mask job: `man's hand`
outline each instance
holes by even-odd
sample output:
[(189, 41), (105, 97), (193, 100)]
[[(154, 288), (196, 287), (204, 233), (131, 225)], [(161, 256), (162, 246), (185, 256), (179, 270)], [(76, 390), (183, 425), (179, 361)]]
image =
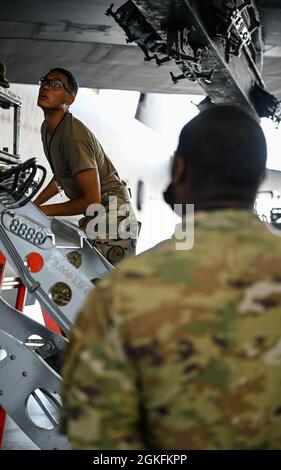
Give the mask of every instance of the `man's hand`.
[(88, 206), (94, 203), (100, 203), (101, 201), (100, 181), (98, 171), (95, 169), (89, 169), (78, 172), (75, 176), (75, 181), (80, 191), (81, 195), (80, 197), (60, 204), (55, 204), (43, 206), (39, 207), (46, 215), (51, 216), (67, 216), (85, 214)]
[(54, 196), (59, 192), (59, 188), (56, 182), (54, 176), (46, 187), (37, 197), (33, 202), (35, 205), (39, 207), (50, 199)]

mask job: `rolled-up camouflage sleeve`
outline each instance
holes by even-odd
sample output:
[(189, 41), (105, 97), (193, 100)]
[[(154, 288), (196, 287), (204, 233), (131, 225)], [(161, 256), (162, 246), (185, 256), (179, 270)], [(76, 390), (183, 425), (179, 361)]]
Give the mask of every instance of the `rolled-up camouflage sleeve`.
[(61, 418), (61, 431), (69, 437), (73, 449), (141, 449), (142, 445), (138, 427), (138, 395), (136, 391), (137, 381), (135, 368), (127, 359), (122, 343), (122, 320), (113, 314), (115, 302), (113, 288), (112, 275), (106, 280), (101, 282), (88, 299), (83, 310), (79, 316), (73, 331), (64, 364), (62, 393), (63, 407)]

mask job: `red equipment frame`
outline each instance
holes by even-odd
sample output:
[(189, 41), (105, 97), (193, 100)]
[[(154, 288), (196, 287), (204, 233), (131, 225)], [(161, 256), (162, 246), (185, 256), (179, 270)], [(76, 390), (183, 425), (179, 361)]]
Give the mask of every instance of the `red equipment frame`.
[[(18, 289), (16, 298), (15, 307), (19, 312), (23, 312), (25, 304), (27, 292), (26, 286), (21, 282), (15, 287)], [(62, 331), (53, 319), (42, 306), (41, 309), (44, 321), (46, 327), (53, 331), (62, 335)], [(6, 413), (4, 409), (0, 407), (0, 449), (2, 448), (5, 428), (6, 420)], [(0, 292), (3, 284), (6, 265), (6, 259), (2, 252), (0, 252)], [(1, 317), (1, 311), (0, 314)]]

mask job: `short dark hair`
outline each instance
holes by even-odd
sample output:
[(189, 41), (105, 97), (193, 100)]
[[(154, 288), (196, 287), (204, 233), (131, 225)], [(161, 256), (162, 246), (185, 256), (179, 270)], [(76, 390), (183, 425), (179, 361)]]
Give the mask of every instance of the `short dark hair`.
[(223, 187), (232, 191), (236, 188), (252, 191), (256, 191), (265, 173), (267, 154), (267, 147), (264, 134), (259, 124), (248, 114), (236, 106), (220, 105), (211, 108), (201, 113), (185, 125), (181, 132), (176, 154), (180, 154), (187, 161), (191, 174), (191, 184), (206, 187)]
[(55, 67), (55, 68), (50, 69), (48, 73), (53, 72), (58, 72), (66, 76), (67, 78), (68, 83), (68, 87), (71, 93), (75, 96), (76, 96), (79, 88), (79, 84), (77, 79), (76, 78), (73, 73), (63, 68), (59, 67)]

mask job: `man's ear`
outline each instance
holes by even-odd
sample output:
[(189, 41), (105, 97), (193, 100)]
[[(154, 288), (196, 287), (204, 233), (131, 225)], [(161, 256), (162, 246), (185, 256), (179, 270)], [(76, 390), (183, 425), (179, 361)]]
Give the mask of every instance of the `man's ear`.
[(177, 184), (181, 183), (186, 180), (187, 174), (187, 163), (185, 159), (179, 154), (177, 154), (174, 160), (172, 170), (172, 180), (173, 184)]
[(75, 98), (75, 96), (68, 94), (67, 95), (66, 104), (69, 106), (74, 102)]
[(259, 181), (259, 185), (261, 185), (265, 179), (267, 175), (266, 170), (265, 168), (261, 176)]

